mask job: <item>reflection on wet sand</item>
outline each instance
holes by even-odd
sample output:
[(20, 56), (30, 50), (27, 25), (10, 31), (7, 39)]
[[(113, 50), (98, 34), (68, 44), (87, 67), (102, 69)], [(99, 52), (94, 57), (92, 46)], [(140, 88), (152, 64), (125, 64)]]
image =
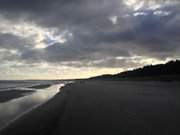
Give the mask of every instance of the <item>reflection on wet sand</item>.
[(55, 95), (59, 90), (60, 87), (64, 86), (64, 84), (56, 84), (58, 85), (53, 85), (41, 91), (41, 90), (36, 91), (36, 92), (31, 95), (27, 95), (27, 96), (15, 99), (8, 102), (2, 103), (0, 105), (0, 128), (7, 124), (8, 123), (21, 115), (26, 112), (31, 110), (32, 108), (36, 107), (41, 104), (45, 102)]
[(1, 91), (0, 92), (0, 103), (6, 102), (10, 100), (25, 96), (28, 94), (32, 94), (32, 93), (36, 91), (34, 90), (19, 90), (11, 89), (13, 90)]

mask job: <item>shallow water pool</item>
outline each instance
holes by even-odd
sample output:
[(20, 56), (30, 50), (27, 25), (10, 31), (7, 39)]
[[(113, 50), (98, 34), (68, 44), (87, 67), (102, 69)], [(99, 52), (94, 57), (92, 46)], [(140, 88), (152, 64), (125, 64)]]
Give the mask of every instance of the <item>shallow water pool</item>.
[(59, 83), (61, 84), (56, 84), (44, 89), (40, 90), (38, 90), (32, 94), (27, 94), (26, 96), (15, 99), (9, 101), (4, 103), (0, 103), (0, 128), (1, 128), (6, 125), (10, 122), (16, 119), (25, 113), (47, 101), (59, 92), (60, 88), (64, 86), (65, 84), (63, 83)]

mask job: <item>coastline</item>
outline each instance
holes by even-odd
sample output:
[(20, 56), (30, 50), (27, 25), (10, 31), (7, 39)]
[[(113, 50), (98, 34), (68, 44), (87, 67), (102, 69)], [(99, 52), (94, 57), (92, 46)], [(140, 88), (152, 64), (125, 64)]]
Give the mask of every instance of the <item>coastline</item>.
[[(59, 91), (53, 98), (52, 98), (46, 102), (34, 108), (26, 113), (22, 115), (18, 118), (11, 122), (0, 130), (0, 134), (3, 135), (9, 134), (12, 135), (18, 135), (26, 133), (26, 135), (39, 134), (45, 134), (41, 131), (44, 130), (48, 130), (46, 131), (49, 132), (51, 128), (49, 125), (54, 125), (55, 123), (55, 121), (58, 115), (62, 111), (65, 104), (65, 97), (66, 95), (63, 91), (62, 93), (62, 88), (60, 93)], [(59, 109), (59, 111), (56, 110)], [(57, 97), (59, 98), (56, 98)]]
[(13, 90), (4, 91), (0, 91), (0, 103), (3, 103), (13, 99), (19, 98), (28, 95), (26, 94), (31, 94), (35, 92), (35, 90), (15, 90), (11, 89)]
[(14, 87), (3, 90), (0, 91), (0, 103), (2, 103), (15, 99), (26, 96), (27, 95), (31, 94), (37, 91), (37, 90), (41, 90), (42, 88), (42, 90), (48, 88), (54, 84), (37, 84), (35, 85), (24, 87), (14, 88)]
[(84, 81), (82, 82), (77, 82), (69, 84), (62, 88), (60, 92), (47, 102), (18, 119), (0, 131), (0, 135), (19, 135), (23, 134), (30, 135), (69, 135), (76, 134), (80, 135), (97, 134), (111, 134), (115, 135), (122, 134), (131, 134), (129, 135), (137, 134), (141, 135), (150, 134), (156, 135), (163, 134), (175, 134), (180, 133), (180, 130), (177, 125), (180, 124), (180, 119), (179, 115), (180, 111), (180, 102), (179, 98), (180, 94), (179, 90), (180, 84), (176, 84), (169, 82), (145, 82), (124, 82)]
[[(15, 90), (16, 93), (20, 94), (21, 92), (29, 92), (32, 90), (34, 90), (34, 92), (30, 94), (25, 94), (23, 93), (23, 96), (17, 97), (12, 99), (9, 98), (13, 95), (10, 95), (10, 93), (15, 92), (13, 91), (9, 90), (7, 91), (2, 91), (9, 94), (6, 94), (9, 99), (11, 100), (6, 101), (8, 102), (4, 102), (0, 103), (0, 129), (4, 127), (13, 121), (17, 120), (20, 117), (35, 108), (46, 102), (59, 92), (59, 88), (63, 87), (64, 86), (64, 82), (63, 82), (59, 84), (56, 83), (50, 87), (49, 87), (45, 89), (41, 89), (35, 90), (37, 89), (23, 88), (18, 88), (16, 92)], [(3, 98), (5, 99), (4, 96)]]

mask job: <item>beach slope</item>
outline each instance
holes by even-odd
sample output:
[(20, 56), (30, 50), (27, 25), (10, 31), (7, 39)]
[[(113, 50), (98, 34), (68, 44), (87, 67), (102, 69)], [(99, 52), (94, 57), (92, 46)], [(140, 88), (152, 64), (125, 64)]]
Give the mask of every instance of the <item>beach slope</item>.
[(177, 126), (180, 125), (180, 83), (172, 82), (131, 82), (109, 81), (87, 81), (85, 82), (77, 82), (73, 84), (69, 84), (62, 89), (62, 91), (49, 101), (41, 106), (35, 109), (9, 125), (0, 132), (1, 135), (76, 135), (137, 135), (171, 135), (180, 134), (180, 128)]

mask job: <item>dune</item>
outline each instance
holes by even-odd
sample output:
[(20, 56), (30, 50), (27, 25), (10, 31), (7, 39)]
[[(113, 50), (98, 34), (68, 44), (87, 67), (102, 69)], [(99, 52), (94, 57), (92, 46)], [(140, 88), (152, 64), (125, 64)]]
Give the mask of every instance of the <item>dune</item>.
[(2, 135), (69, 135), (136, 135), (169, 135), (180, 134), (180, 127), (179, 129), (180, 119), (180, 83), (172, 82), (131, 82), (109, 81), (84, 81), (82, 82), (77, 82), (66, 86), (56, 95), (50, 100), (39, 107), (24, 115), (1, 130), (0, 133)]

